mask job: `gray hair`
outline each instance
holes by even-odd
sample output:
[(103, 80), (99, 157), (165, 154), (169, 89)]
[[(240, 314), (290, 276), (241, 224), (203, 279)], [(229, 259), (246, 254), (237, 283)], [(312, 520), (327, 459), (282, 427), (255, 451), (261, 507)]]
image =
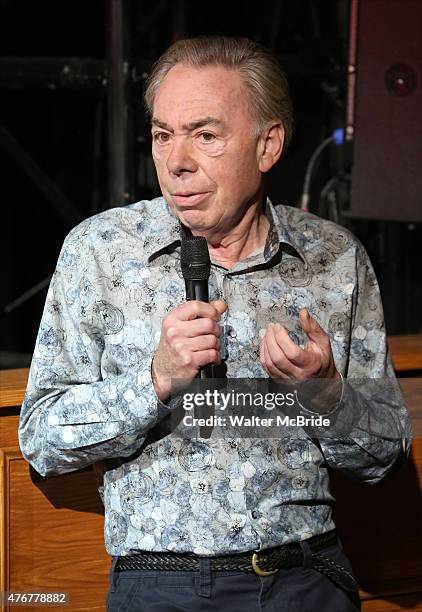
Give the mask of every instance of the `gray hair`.
[(148, 113), (152, 115), (154, 101), (157, 90), (167, 74), (176, 64), (181, 63), (197, 68), (212, 65), (238, 70), (248, 93), (251, 111), (255, 121), (258, 135), (270, 120), (278, 120), (282, 122), (285, 132), (285, 148), (291, 140), (293, 128), (293, 110), (287, 80), (284, 72), (274, 55), (264, 47), (247, 38), (239, 38), (220, 36), (205, 36), (203, 37), (181, 39), (172, 44), (154, 64), (148, 77), (144, 97), (145, 103)]

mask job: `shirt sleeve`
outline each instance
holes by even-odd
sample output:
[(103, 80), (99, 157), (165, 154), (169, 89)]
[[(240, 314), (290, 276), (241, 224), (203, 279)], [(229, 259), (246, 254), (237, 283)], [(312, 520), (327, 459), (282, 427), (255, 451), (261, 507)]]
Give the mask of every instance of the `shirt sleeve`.
[(369, 258), (362, 245), (358, 242), (358, 253), (356, 261), (356, 275), (357, 281), (354, 294), (348, 360), (343, 376), (343, 390), (341, 399), (336, 409), (330, 416), (331, 425), (324, 430), (320, 429), (317, 434), (322, 451), (329, 466), (347, 473), (351, 477), (369, 484), (381, 481), (393, 467), (409, 453), (412, 436), (410, 419), (389, 357), (382, 304), (377, 280)]
[(32, 360), (27, 388), (21, 410), (18, 433), (21, 450), (27, 461), (43, 476), (70, 472), (104, 459), (131, 455), (141, 447), (149, 429), (170, 413), (172, 406), (162, 404), (157, 398), (151, 378), (151, 354), (135, 350), (135, 363), (120, 358), (118, 367), (105, 363), (104, 348), (106, 334), (118, 334), (121, 326), (121, 310), (101, 300), (101, 290), (94, 290), (99, 275), (93, 273), (96, 255), (86, 246), (87, 238), (74, 230), (65, 241), (49, 288)]

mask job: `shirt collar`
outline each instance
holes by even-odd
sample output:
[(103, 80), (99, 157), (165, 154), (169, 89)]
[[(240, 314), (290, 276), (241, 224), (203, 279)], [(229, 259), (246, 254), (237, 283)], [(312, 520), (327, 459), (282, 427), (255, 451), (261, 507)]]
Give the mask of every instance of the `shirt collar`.
[(163, 197), (157, 198), (159, 205), (156, 210), (155, 219), (155, 223), (160, 229), (159, 234), (154, 234), (154, 239), (144, 245), (146, 255), (148, 262), (152, 261), (162, 253), (175, 248), (181, 243), (181, 239), (184, 237), (181, 223), (170, 208)]
[[(302, 246), (301, 234), (296, 231), (289, 223), (287, 211), (287, 207), (281, 206), (275, 208), (268, 196), (266, 202), (265, 213), (268, 219), (270, 225), (268, 235), (264, 249), (264, 259), (267, 263), (277, 254), (282, 244), (286, 244), (293, 248), (307, 266), (306, 260)], [(163, 197), (159, 198), (161, 206), (157, 207), (156, 221), (161, 230), (159, 234), (154, 236), (154, 240), (145, 245), (145, 250), (149, 263), (157, 257), (163, 252), (173, 249), (180, 245), (182, 238), (190, 233), (180, 222), (168, 205)]]
[(303, 238), (300, 233), (295, 230), (291, 225), (288, 218), (288, 208), (281, 205), (275, 208), (270, 199), (267, 196), (266, 203), (265, 213), (270, 224), (269, 232), (264, 250), (264, 258), (266, 262), (270, 261), (279, 251), (282, 245), (290, 245), (303, 261), (307, 268), (307, 264), (303, 246)]

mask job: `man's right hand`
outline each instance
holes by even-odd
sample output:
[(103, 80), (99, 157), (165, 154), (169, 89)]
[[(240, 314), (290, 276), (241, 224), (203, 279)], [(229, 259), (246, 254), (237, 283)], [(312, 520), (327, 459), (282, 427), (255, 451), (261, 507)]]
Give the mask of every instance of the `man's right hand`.
[(227, 306), (223, 301), (219, 300), (208, 303), (199, 301), (188, 301), (175, 308), (172, 312), (165, 317), (162, 324), (160, 341), (152, 362), (152, 379), (158, 398), (162, 401), (166, 401), (172, 393), (172, 380), (183, 379), (187, 383), (191, 382), (196, 376), (200, 368), (211, 363), (217, 364), (221, 363), (220, 352), (220, 335), (221, 331), (219, 323), (221, 315), (225, 312)]

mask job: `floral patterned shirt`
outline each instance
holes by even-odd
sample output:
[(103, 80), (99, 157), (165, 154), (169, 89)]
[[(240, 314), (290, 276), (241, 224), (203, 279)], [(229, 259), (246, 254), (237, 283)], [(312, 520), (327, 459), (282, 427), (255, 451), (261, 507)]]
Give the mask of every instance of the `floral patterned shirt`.
[(334, 529), (328, 467), (340, 469), (369, 484), (379, 481), (399, 458), (408, 451), (411, 436), (408, 417), (387, 353), (382, 307), (376, 279), (364, 248), (348, 230), (292, 207), (265, 205), (270, 228), (265, 247), (228, 269), (212, 262), (210, 280), (210, 299), (224, 299), (228, 306), (223, 322), (228, 378), (262, 378), (267, 376), (259, 361), (259, 342), (268, 323), (281, 322), (301, 347), (306, 341), (297, 319), (300, 308), (307, 307), (330, 337), (336, 367), (345, 379), (376, 379), (381, 383), (369, 394), (346, 386), (336, 410), (345, 415), (355, 414), (346, 433), (316, 441), (299, 428), (288, 437), (196, 440), (160, 434), (160, 427), (173, 408), (158, 401), (151, 379), (151, 359), (159, 341), (162, 319), (186, 298), (180, 267), (180, 225), (162, 197), (103, 212), (82, 222), (67, 235), (51, 282), (33, 356), (28, 385), (20, 416), (19, 439), (24, 456), (41, 475), (63, 474), (94, 463), (101, 474), (100, 492), (105, 506), (105, 545), (110, 555), (131, 555), (140, 550), (192, 552), (202, 555), (214, 555), (266, 548), (307, 538)]

